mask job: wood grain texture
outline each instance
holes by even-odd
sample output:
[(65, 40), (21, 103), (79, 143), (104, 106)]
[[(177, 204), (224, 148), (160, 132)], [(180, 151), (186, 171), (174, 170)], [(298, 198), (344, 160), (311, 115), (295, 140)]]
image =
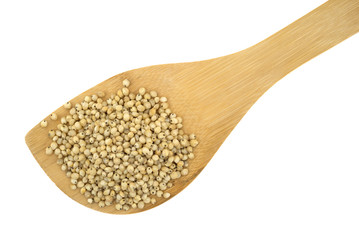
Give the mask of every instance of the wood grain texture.
[[(290, 25), (263, 41), (247, 49), (231, 55), (204, 61), (189, 63), (169, 64), (153, 66), (132, 70), (117, 75), (101, 83), (72, 99), (72, 104), (82, 101), (84, 96), (102, 91), (108, 95), (115, 92), (122, 87), (122, 80), (128, 78), (131, 82), (130, 91), (137, 91), (139, 87), (157, 91), (162, 96), (167, 96), (171, 109), (184, 119), (184, 130), (188, 133), (195, 133), (200, 143), (195, 150), (195, 159), (189, 162), (189, 174), (175, 181), (173, 186), (169, 191), (173, 197), (191, 183), (207, 164), (228, 135), (259, 97), (275, 83), (297, 67), (356, 33), (359, 31), (359, 0), (333, 0), (327, 2)], [(122, 214), (134, 213), (146, 210), (159, 205), (169, 199), (159, 199), (155, 205), (147, 204), (143, 210), (133, 209), (126, 212), (115, 210), (114, 205), (100, 209), (96, 204), (88, 204), (84, 196), (80, 195), (79, 190), (71, 190), (69, 180), (56, 163), (56, 156), (45, 156), (45, 148), (52, 142), (47, 136), (48, 130), (56, 128), (58, 121), (49, 121), (49, 127), (41, 128), (38, 123), (26, 136), (26, 142), (33, 155), (45, 172), (60, 189), (72, 199), (92, 209), (107, 213)], [(55, 111), (60, 118), (67, 115), (67, 111), (62, 106)]]

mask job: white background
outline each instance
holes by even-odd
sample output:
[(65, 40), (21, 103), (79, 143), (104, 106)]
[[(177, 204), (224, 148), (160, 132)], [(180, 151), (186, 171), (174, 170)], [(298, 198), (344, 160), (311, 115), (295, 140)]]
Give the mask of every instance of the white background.
[(156, 64), (200, 60), (226, 55), (246, 48), (266, 38), (324, 2), (319, 0), (192, 1), (52, 1), (0, 1), (0, 94), (1, 102), (0, 163), (0, 239), (234, 239), (347, 239), (359, 239), (359, 73), (358, 69), (359, 35), (354, 36), (292, 72), (267, 92), (249, 111), (198, 178), (180, 194), (163, 205), (143, 213), (125, 216), (100, 213), (79, 205), (60, 191), (38, 165), (25, 144), (24, 135), (45, 116), (71, 98), (100, 82), (118, 73), (135, 68)]

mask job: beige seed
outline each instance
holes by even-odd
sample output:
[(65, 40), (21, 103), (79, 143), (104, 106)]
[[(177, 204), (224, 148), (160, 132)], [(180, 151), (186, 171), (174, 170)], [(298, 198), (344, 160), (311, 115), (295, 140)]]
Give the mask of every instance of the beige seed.
[(46, 120), (42, 120), (44, 121), (41, 121), (40, 126), (44, 128), (47, 127), (48, 124)]
[(123, 81), (123, 86), (127, 88), (128, 86), (129, 88), (130, 82), (128, 79), (126, 79), (124, 80)]
[(123, 116), (123, 120), (125, 121), (129, 121), (130, 117), (131, 116), (127, 113), (126, 112)]
[(47, 147), (46, 150), (46, 154), (49, 155), (53, 154), (53, 149), (51, 147)]
[(122, 210), (123, 208), (124, 207), (120, 204), (116, 204), (115, 206), (116, 210)]
[(151, 98), (152, 96), (153, 98), (157, 97), (157, 92), (155, 91), (150, 91)]
[(121, 89), (123, 90), (122, 91), (123, 95), (127, 96), (128, 94), (129, 96), (129, 89), (125, 87)]
[(57, 120), (57, 114), (55, 113), (53, 113), (50, 115), (50, 119), (53, 120)]
[(143, 209), (145, 205), (146, 204), (142, 201), (140, 201), (140, 203), (139, 201), (137, 205), (139, 209)]
[(182, 169), (181, 174), (181, 175), (186, 176), (184, 175), (188, 175), (188, 169)]
[(49, 131), (48, 134), (49, 137), (52, 138), (55, 136), (55, 131), (53, 129)]
[(50, 145), (51, 149), (54, 150), (58, 147), (58, 144), (56, 142), (52, 142)]
[(67, 102), (63, 105), (65, 109), (70, 109), (72, 105), (70, 102)]
[(101, 208), (105, 207), (105, 202), (104, 201), (100, 201), (98, 204), (99, 207)]
[(179, 172), (172, 172), (170, 176), (172, 180), (173, 179), (176, 179), (180, 177), (181, 176)]
[(146, 93), (146, 89), (144, 88), (140, 88), (139, 90), (139, 94), (142, 95), (144, 95)]
[[(156, 199), (151, 196), (169, 198), (171, 194), (162, 192), (173, 186), (171, 179), (175, 180), (188, 174), (188, 162), (194, 158), (194, 147), (199, 144), (194, 134), (186, 135), (182, 128), (182, 119), (171, 111), (166, 97), (158, 97), (157, 92), (153, 91), (146, 92), (146, 88), (140, 87), (137, 95), (129, 91), (130, 80), (124, 79), (122, 88), (116, 94), (112, 94), (106, 99), (101, 99), (106, 95), (102, 92), (87, 96), (73, 107), (71, 103), (67, 103), (63, 106), (70, 112), (63, 117), (55, 130), (51, 130), (47, 133), (53, 142), (44, 151), (49, 155), (55, 153), (58, 158), (57, 163), (70, 179), (70, 189), (78, 189), (90, 204), (94, 202), (101, 207), (112, 205), (118, 210), (128, 210), (133, 207), (143, 209), (147, 203), (156, 204)], [(51, 114), (50, 119), (58, 118)]]
[(198, 141), (194, 139), (189, 141), (191, 142), (190, 143), (191, 147), (196, 147), (198, 145)]
[(163, 191), (157, 191), (156, 195), (158, 196), (156, 197), (162, 197), (163, 195)]

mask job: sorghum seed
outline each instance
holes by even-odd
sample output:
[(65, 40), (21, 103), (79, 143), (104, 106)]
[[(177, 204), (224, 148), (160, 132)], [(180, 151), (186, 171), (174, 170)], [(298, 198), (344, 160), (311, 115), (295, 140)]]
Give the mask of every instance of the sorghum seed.
[(50, 119), (53, 120), (57, 120), (57, 114), (55, 113), (53, 113), (50, 115)]
[(70, 102), (67, 102), (63, 105), (65, 109), (70, 109), (72, 105)]
[(131, 82), (127, 79), (123, 80), (123, 86), (125, 87), (129, 87), (130, 83)]
[(47, 127), (48, 124), (46, 120), (42, 120), (44, 121), (41, 121), (40, 126), (44, 128)]
[[(170, 110), (166, 97), (159, 97), (156, 91), (149, 91), (141, 86), (136, 94), (129, 91), (130, 81), (126, 78), (122, 83), (124, 87), (104, 100), (105, 93), (101, 92), (91, 95), (85, 96), (83, 102), (73, 105), (69, 102), (64, 104), (64, 108), (68, 109), (68, 113), (60, 119), (56, 129), (48, 131), (48, 135), (52, 141), (45, 151), (47, 155), (55, 154), (57, 158), (57, 163), (70, 179), (70, 188), (74, 190), (78, 189), (90, 204), (95, 203), (100, 207), (114, 205), (115, 209), (127, 211), (131, 208), (143, 209), (148, 203), (155, 204), (156, 200), (154, 196), (161, 198), (170, 198), (170, 192), (163, 193), (174, 184), (171, 180), (175, 180), (188, 174), (188, 161), (194, 158), (193, 150), (199, 144), (194, 134), (186, 135), (183, 130), (182, 119)], [(50, 115), (50, 119), (56, 121), (58, 116), (54, 113)]]

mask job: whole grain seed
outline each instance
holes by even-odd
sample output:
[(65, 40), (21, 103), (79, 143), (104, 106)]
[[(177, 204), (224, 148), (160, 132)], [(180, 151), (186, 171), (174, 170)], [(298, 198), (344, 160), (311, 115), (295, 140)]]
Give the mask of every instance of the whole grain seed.
[[(78, 191), (87, 198), (88, 203), (96, 204), (100, 207), (114, 205), (116, 210), (143, 209), (148, 203), (155, 204), (158, 198), (169, 198), (171, 194), (165, 191), (174, 185), (176, 179), (188, 175), (188, 161), (194, 158), (193, 150), (198, 144), (195, 134), (186, 135), (182, 129), (182, 119), (170, 110), (166, 97), (160, 97), (156, 91), (149, 91), (142, 87), (136, 94), (129, 90), (130, 80), (124, 79), (122, 88), (116, 94), (112, 94), (106, 100), (104, 91), (84, 98), (83, 102), (73, 105), (69, 102), (64, 104), (64, 108), (68, 110), (67, 116), (62, 117), (56, 129), (48, 131), (48, 136), (52, 139), (52, 143), (44, 150), (47, 155), (55, 154), (57, 158), (57, 163), (70, 179), (70, 188)], [(54, 112), (49, 118), (55, 121), (59, 118)], [(39, 124), (43, 127), (47, 126), (48, 121), (44, 120)]]

